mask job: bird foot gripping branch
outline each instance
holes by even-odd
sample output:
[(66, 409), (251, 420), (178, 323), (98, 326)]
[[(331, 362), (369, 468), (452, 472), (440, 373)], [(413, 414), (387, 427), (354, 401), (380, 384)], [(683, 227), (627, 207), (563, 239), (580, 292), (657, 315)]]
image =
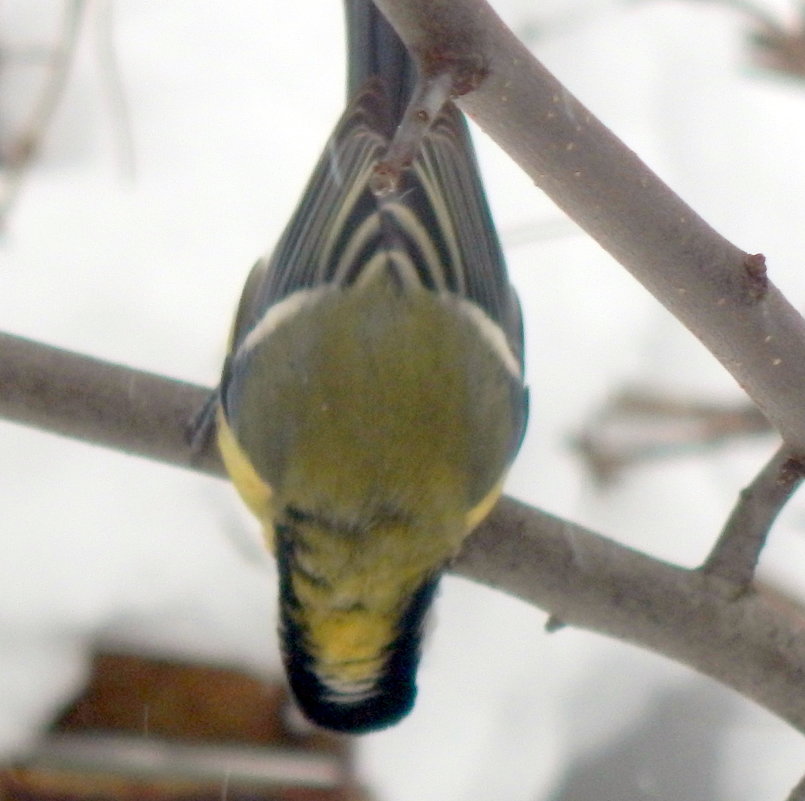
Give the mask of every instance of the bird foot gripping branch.
[(422, 142), (436, 117), (445, 105), (454, 95), (454, 76), (449, 72), (443, 72), (432, 78), (422, 78), (415, 86), (409, 105), (391, 142), (384, 158), (375, 165), (370, 182), (370, 188), (377, 197), (385, 197), (398, 190), (400, 179), (404, 171), (408, 169), (419, 151)]
[(488, 73), (475, 59), (453, 58), (441, 51), (424, 55), (417, 63), (421, 75), (414, 87), (410, 101), (391, 142), (385, 157), (376, 164), (369, 185), (376, 196), (383, 197), (397, 191), (402, 174), (413, 162), (428, 131), (440, 112), (448, 102), (476, 88)]

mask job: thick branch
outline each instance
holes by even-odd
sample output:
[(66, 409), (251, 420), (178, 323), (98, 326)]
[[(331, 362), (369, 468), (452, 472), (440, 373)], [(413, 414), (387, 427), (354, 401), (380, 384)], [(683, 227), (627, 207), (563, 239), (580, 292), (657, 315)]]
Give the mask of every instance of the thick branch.
[[(564, 622), (638, 644), (693, 667), (748, 696), (805, 732), (805, 627), (793, 611), (751, 592), (731, 602), (703, 572), (680, 569), (636, 552), (571, 523), (506, 498), (470, 538), (453, 567), (454, 571), (533, 603)], [(202, 388), (63, 351), (9, 335), (0, 335), (0, 414), (12, 420), (139, 455), (216, 474), (224, 473), (214, 452), (195, 457), (187, 444), (186, 426), (209, 392)]]
[(805, 321), (768, 280), (762, 256), (749, 256), (715, 232), (556, 80), (511, 33), (484, 0), (376, 0), (378, 4), (421, 60), (424, 70), (431, 75), (441, 70), (464, 75), (463, 88), (478, 87), (459, 98), (459, 103), (563, 210), (615, 257), (716, 356), (754, 400), (794, 451), (805, 452)]
[(732, 601), (700, 571), (678, 568), (627, 548), (579, 526), (505, 497), (467, 542), (454, 567), (457, 573), (504, 591), (551, 612), (555, 620), (636, 644), (681, 662), (741, 692), (805, 733), (805, 636), (802, 618), (794, 618), (794, 611), (772, 603), (763, 595), (751, 592)]
[(128, 453), (220, 475), (225, 475), (216, 453), (192, 454), (184, 432), (192, 415), (201, 408), (211, 390), (120, 366), (0, 332), (0, 416), (10, 420)]

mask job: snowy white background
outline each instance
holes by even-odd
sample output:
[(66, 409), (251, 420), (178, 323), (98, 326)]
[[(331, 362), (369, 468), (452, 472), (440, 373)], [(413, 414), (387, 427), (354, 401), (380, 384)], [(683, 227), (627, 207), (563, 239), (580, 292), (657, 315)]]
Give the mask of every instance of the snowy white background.
[[(230, 317), (249, 266), (278, 237), (343, 102), (341, 4), (332, 0), (287, 3), (276, 0), (128, 0), (115, 6), (110, 25), (131, 114), (136, 176), (126, 176), (102, 61), (105, 4), (97, 0), (81, 34), (80, 52), (42, 154), (24, 186), (0, 242), (0, 328), (144, 369), (210, 385), (216, 380)], [(502, 595), (449, 576), (444, 582), (420, 672), (418, 706), (398, 727), (360, 739), (359, 770), (383, 801), (629, 801), (640, 799), (782, 801), (805, 769), (805, 750), (798, 735), (752, 704), (664, 659), (580, 631), (543, 632), (544, 614)], [(275, 570), (228, 484), (0, 422), (0, 753), (23, 749), (84, 681), (91, 647), (100, 642), (236, 665), (264, 674), (279, 670), (275, 631)], [(702, 399), (740, 400), (740, 391), (716, 362), (621, 269), (563, 218), (482, 134), (477, 139), (491, 202), (503, 237), (526, 224), (555, 226), (558, 235), (507, 249), (510, 268), (525, 309), (532, 406), (530, 430), (507, 487), (510, 493), (664, 558), (692, 566), (702, 559), (736, 495), (777, 445), (772, 437), (639, 468), (605, 491), (596, 487), (567, 443), (614, 389), (636, 382)], [(805, 152), (805, 86), (750, 66), (742, 17), (707, 3), (597, 0), (501, 0), (496, 5), (564, 82), (719, 230), (742, 248), (767, 254), (772, 277), (797, 306), (805, 297)], [(805, 584), (805, 508), (796, 502), (785, 513), (762, 560), (764, 573), (800, 595)], [(5, 0), (0, 6), (2, 44), (16, 46), (52, 42), (63, 6), (60, 0)], [(0, 73), (0, 117), (5, 136), (30, 95), (31, 71), (8, 67)], [(794, 6), (781, 0), (765, 6), (790, 16)]]

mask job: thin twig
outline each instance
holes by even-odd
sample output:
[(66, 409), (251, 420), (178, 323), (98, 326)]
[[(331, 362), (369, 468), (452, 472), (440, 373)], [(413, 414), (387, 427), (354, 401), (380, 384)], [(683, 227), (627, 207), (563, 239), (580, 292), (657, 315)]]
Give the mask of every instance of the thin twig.
[(775, 519), (801, 483), (805, 474), (805, 461), (785, 446), (781, 446), (748, 487), (741, 491), (738, 501), (727, 521), (718, 540), (702, 566), (702, 570), (709, 575), (723, 580), (730, 593), (740, 594), (750, 587), (760, 554)]
[(113, 31), (114, 7), (114, 0), (106, 0), (96, 5), (96, 42), (99, 65), (99, 76), (104, 83), (116, 135), (119, 156), (123, 174), (128, 179), (133, 181), (136, 176), (136, 160), (132, 121), (120, 64), (115, 47)]
[(51, 50), (48, 67), (50, 76), (36, 101), (26, 126), (14, 139), (3, 155), (2, 181), (0, 185), (0, 221), (5, 218), (19, 191), (26, 171), (37, 153), (49, 124), (64, 90), (77, 45), (81, 20), (87, 0), (70, 0), (66, 4), (58, 45)]

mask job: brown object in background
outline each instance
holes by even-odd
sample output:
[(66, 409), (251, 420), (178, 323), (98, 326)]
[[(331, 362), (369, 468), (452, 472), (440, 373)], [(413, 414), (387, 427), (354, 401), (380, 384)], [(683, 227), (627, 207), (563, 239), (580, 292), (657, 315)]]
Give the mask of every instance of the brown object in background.
[(94, 660), (92, 677), (85, 692), (63, 713), (31, 753), (0, 770), (0, 801), (369, 801), (369, 797), (355, 782), (350, 755), (350, 740), (320, 731), (301, 720), (282, 682), (266, 683), (234, 670), (186, 664), (122, 654), (99, 654)]

